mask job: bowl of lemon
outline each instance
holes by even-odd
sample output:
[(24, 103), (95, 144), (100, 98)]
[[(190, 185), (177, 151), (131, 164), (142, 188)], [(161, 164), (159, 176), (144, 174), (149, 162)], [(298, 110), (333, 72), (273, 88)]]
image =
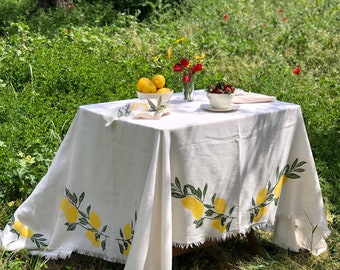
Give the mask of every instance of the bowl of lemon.
[(144, 77), (139, 79), (137, 83), (137, 95), (139, 99), (144, 100), (149, 99), (158, 100), (161, 96), (161, 103), (165, 103), (169, 101), (174, 91), (170, 89), (165, 87), (166, 81), (163, 75), (156, 74), (151, 79)]

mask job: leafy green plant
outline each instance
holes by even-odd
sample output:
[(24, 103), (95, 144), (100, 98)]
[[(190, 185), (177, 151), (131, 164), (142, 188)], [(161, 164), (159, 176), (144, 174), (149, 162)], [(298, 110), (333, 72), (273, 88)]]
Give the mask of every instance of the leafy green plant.
[[(340, 173), (339, 129), (340, 109), (340, 72), (338, 67), (340, 50), (339, 5), (336, 1), (245, 1), (200, 0), (194, 1), (112, 1), (74, 1), (74, 8), (43, 11), (28, 16), (37, 1), (25, 0), (2, 0), (0, 4), (0, 161), (0, 206), (2, 210), (0, 214), (1, 228), (5, 225), (16, 208), (28, 195), (46, 172), (80, 105), (85, 104), (103, 102), (136, 97), (135, 87), (139, 77), (149, 77), (153, 74), (164, 74), (168, 87), (179, 93), (181, 88), (172, 68), (185, 49), (192, 57), (205, 53), (203, 74), (195, 83), (196, 89), (203, 88), (211, 82), (224, 78), (234, 86), (246, 90), (275, 96), (280, 100), (301, 105), (302, 111), (320, 179), (332, 235), (328, 239), (329, 253), (315, 260), (304, 253), (297, 254), (284, 251), (273, 246), (267, 240), (267, 235), (260, 234), (259, 238), (265, 250), (261, 256), (255, 258), (245, 251), (243, 256), (233, 251), (233, 246), (246, 249), (241, 240), (219, 246), (211, 250), (176, 259), (179, 265), (204, 269), (208, 262), (226, 268), (275, 268), (279, 269), (303, 267), (308, 268), (338, 269), (339, 231), (340, 226), (338, 200)], [(21, 261), (10, 256), (6, 262), (20, 265)], [(187, 40), (184, 45), (175, 41), (183, 37)], [(292, 71), (297, 68), (301, 69), (297, 75)], [(172, 50), (172, 57), (168, 57), (168, 50)], [(221, 255), (219, 260), (214, 253)]]

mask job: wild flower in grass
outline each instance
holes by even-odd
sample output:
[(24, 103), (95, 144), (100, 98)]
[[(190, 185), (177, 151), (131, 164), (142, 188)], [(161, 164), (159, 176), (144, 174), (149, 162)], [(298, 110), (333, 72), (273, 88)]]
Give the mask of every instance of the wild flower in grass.
[(184, 39), (186, 38), (182, 37), (178, 39), (174, 42), (177, 43), (182, 43), (186, 40)]
[(170, 59), (172, 54), (170, 49), (167, 50), (168, 59)]
[(293, 69), (292, 73), (293, 71), (293, 74), (297, 75), (301, 72), (301, 68), (296, 68), (294, 69)]
[(205, 58), (206, 54), (204, 52), (203, 54), (195, 56), (196, 61), (197, 60), (201, 60)]
[(280, 8), (278, 12), (280, 13), (278, 14), (280, 14), (284, 13), (284, 9)]
[(223, 16), (223, 20), (226, 21), (228, 20), (229, 16), (226, 12)]
[(282, 22), (287, 22), (288, 20), (287, 16), (286, 18), (285, 16), (283, 19), (282, 17)]

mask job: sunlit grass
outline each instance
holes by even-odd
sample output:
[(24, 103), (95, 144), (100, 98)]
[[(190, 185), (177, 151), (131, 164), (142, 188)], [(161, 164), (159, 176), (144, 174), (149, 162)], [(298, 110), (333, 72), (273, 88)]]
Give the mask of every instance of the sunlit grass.
[[(277, 96), (279, 100), (295, 103), (301, 106), (318, 172), (325, 201), (328, 219), (332, 234), (327, 240), (329, 247), (328, 252), (318, 257), (310, 256), (307, 252), (293, 253), (280, 249), (270, 243), (270, 235), (259, 234), (262, 251), (257, 257), (250, 253), (247, 242), (243, 239), (238, 239), (201, 251), (179, 257), (173, 262), (180, 269), (339, 269), (339, 218), (338, 195), (340, 191), (340, 80), (339, 59), (340, 51), (339, 2), (332, 0), (310, 1), (238, 1), (208, 0), (184, 1), (174, 8), (157, 6), (157, 12), (162, 12), (142, 23), (137, 20), (138, 14), (120, 14), (111, 9), (111, 4), (80, 5), (72, 10), (43, 13), (37, 13), (35, 17), (24, 18), (32, 4), (29, 0), (5, 0), (0, 2), (0, 59), (0, 159), (5, 162), (0, 162), (0, 228), (4, 227), (16, 208), (29, 194), (44, 174), (80, 105), (135, 97), (135, 84), (139, 77), (160, 73), (167, 78), (167, 86), (177, 91), (181, 91), (179, 82), (172, 69), (173, 65), (181, 57), (205, 54), (204, 69), (196, 84), (196, 88), (204, 88), (212, 81), (226, 77), (236, 88)], [(57, 262), (64, 265), (68, 263), (75, 269), (83, 262), (91, 267), (108, 265), (114, 269), (111, 263), (76, 255), (67, 260)], [(2, 253), (1, 265), (12, 263), (24, 268), (31, 264), (29, 255), (17, 253)], [(19, 176), (21, 155), (37, 157), (35, 164), (26, 164), (25, 173)], [(176, 44), (175, 40), (185, 37), (185, 43)], [(293, 69), (302, 68), (300, 74), (294, 74)], [(167, 49), (172, 50), (172, 58), (168, 58)]]

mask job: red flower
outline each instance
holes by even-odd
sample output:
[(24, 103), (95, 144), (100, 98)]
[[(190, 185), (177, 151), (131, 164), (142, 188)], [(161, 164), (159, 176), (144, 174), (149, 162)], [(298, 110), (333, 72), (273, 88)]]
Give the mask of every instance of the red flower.
[(288, 18), (286, 17), (284, 18), (282, 18), (282, 22), (284, 22), (288, 21)]
[(301, 68), (296, 68), (294, 69), (293, 70), (293, 74), (294, 74), (298, 75), (301, 71)]
[(190, 76), (186, 75), (184, 76), (183, 77), (182, 82), (190, 82)]
[(281, 14), (284, 13), (284, 9), (280, 8), (278, 12)]
[(68, 28), (67, 31), (68, 35), (69, 34), (71, 33), (71, 29)]
[(197, 64), (192, 67), (192, 71), (193, 73), (197, 72), (202, 71), (203, 67), (202, 64)]
[(179, 63), (175, 64), (174, 68), (174, 72), (179, 72), (183, 70), (183, 66)]
[(180, 62), (180, 64), (184, 67), (188, 67), (190, 63), (190, 61), (188, 59), (184, 58), (182, 58)]
[(226, 14), (225, 13), (223, 17), (224, 21), (228, 20), (229, 15), (227, 13)]
[(190, 64), (190, 60), (186, 58), (182, 58), (179, 63), (176, 63), (173, 68), (174, 72), (183, 72), (182, 82), (191, 82), (193, 77), (195, 73), (203, 70), (203, 67), (201, 63), (193, 65), (194, 66), (189, 66)]

